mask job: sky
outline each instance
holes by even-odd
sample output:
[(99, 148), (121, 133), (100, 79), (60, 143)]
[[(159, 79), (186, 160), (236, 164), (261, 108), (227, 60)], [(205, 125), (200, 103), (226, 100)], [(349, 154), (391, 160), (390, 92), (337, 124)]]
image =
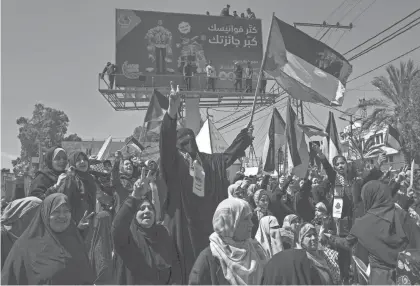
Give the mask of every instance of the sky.
[[(343, 35), (343, 31), (332, 30), (322, 40), (342, 54), (354, 47), (420, 7), (420, 0), (262, 0), (258, 1), (242, 0), (113, 0), (1, 0), (1, 167), (11, 167), (10, 160), (16, 158), (20, 152), (16, 119), (22, 116), (30, 117), (36, 103), (63, 110), (70, 119), (68, 134), (76, 133), (85, 140), (102, 140), (111, 135), (119, 141), (130, 135), (135, 127), (143, 124), (144, 111), (114, 111), (98, 91), (97, 75), (107, 61), (115, 61), (115, 9), (126, 9), (201, 14), (207, 11), (216, 16), (226, 4), (231, 4), (231, 10), (244, 11), (249, 7), (262, 19), (264, 44), (266, 40), (272, 12), (280, 19), (290, 24), (294, 22), (322, 23), (325, 19), (329, 24), (339, 22), (344, 25), (353, 22), (354, 28)], [(351, 79), (394, 58), (419, 45), (420, 25), (353, 62)], [(348, 84), (342, 109), (355, 106), (360, 98), (378, 97), (378, 92), (370, 83), (375, 76), (385, 75), (385, 67)], [(254, 144), (257, 156), (261, 156), (262, 148), (268, 127), (270, 108), (256, 115)], [(305, 123), (316, 125), (321, 127), (326, 125), (329, 109), (314, 104), (305, 104), (316, 119), (305, 109)], [(228, 144), (232, 141), (240, 129), (249, 122), (245, 120), (221, 131)], [(234, 110), (217, 108), (218, 112), (210, 109), (218, 128), (229, 121), (217, 122)], [(395, 62), (413, 59), (416, 64), (420, 64), (420, 49)], [(319, 35), (318, 28), (302, 27), (303, 31), (312, 36)], [(335, 112), (339, 131), (348, 123), (337, 118), (339, 113)], [(278, 104), (278, 108), (284, 117), (284, 104)], [(233, 119), (241, 114), (235, 112)], [(202, 110), (203, 118), (206, 110)], [(371, 7), (365, 10), (374, 1)]]

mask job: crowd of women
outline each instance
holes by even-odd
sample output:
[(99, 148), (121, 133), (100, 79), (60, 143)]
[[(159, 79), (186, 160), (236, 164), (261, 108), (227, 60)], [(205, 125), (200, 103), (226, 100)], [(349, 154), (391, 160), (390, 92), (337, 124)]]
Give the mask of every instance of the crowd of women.
[[(224, 155), (205, 155), (197, 151), (193, 133), (184, 128), (176, 131), (176, 111), (179, 107), (177, 94), (173, 91), (170, 98), (170, 108), (162, 124), (161, 137), (161, 157), (159, 162), (141, 162), (122, 152), (117, 152), (115, 162), (101, 162), (105, 167), (103, 172), (95, 171), (91, 166), (97, 163), (82, 152), (68, 153), (57, 145), (46, 153), (46, 167), (38, 172), (30, 187), (30, 196), (12, 201), (2, 210), (1, 273), (2, 284), (92, 284), (142, 285), (171, 284), (207, 285), (239, 285), (252, 284), (275, 285), (303, 284), (307, 285), (356, 284), (420, 284), (420, 268), (416, 250), (420, 249), (420, 194), (417, 183), (410, 182), (407, 169), (391, 179), (389, 172), (381, 172), (381, 165), (385, 158), (380, 157), (375, 167), (360, 174), (343, 156), (337, 156), (330, 165), (320, 149), (316, 149), (325, 171), (324, 178), (319, 171), (310, 170), (305, 178), (298, 178), (291, 173), (274, 180), (268, 175), (252, 178), (238, 172), (233, 182), (225, 184), (225, 169), (242, 154), (252, 140), (252, 128), (242, 130)], [(208, 197), (210, 188), (217, 188), (212, 196)], [(416, 257), (409, 262), (399, 258)], [(197, 176), (197, 169), (202, 173), (206, 178)]]

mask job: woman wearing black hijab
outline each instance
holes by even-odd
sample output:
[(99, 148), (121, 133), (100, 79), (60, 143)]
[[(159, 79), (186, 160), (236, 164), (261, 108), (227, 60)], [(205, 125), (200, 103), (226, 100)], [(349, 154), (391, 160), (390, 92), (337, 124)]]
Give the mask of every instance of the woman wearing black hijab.
[(134, 190), (130, 196), (124, 201), (113, 222), (112, 231), (116, 255), (116, 284), (123, 285), (144, 285), (180, 284), (180, 279), (175, 278), (180, 276), (179, 262), (177, 263), (175, 245), (169, 236), (168, 232), (164, 226), (156, 223), (156, 213), (152, 203), (145, 196), (150, 189), (149, 184), (152, 175), (145, 176), (145, 168), (143, 172), (141, 179), (134, 184)]
[(280, 252), (274, 255), (268, 262), (264, 269), (261, 285), (322, 285), (321, 280), (316, 269), (312, 267), (305, 250), (299, 249), (288, 249)]
[(397, 259), (398, 253), (407, 249), (416, 249), (420, 248), (420, 231), (415, 222), (408, 213), (401, 209), (396, 207), (392, 200), (391, 191), (388, 186), (378, 181), (370, 181), (362, 188), (362, 198), (366, 214), (356, 220), (349, 234), (346, 238), (341, 238), (324, 234), (329, 237), (328, 241), (331, 245), (344, 249), (349, 249), (358, 242), (369, 252), (369, 262), (371, 269), (369, 280), (369, 284), (375, 285), (380, 284), (384, 285), (389, 284), (395, 284), (395, 274), (394, 270), (397, 265)]
[(64, 178), (64, 174), (67, 163), (67, 155), (64, 149), (58, 146), (54, 146), (47, 151), (45, 158), (45, 163), (46, 167), (42, 170), (37, 172), (35, 177), (31, 184), (29, 192), (30, 196), (34, 196), (39, 198), (43, 200), (47, 196), (52, 193), (55, 193), (60, 185), (60, 184)]
[(68, 199), (64, 194), (56, 193), (45, 198), (31, 223), (15, 243), (5, 262), (1, 275), (2, 284), (11, 285), (93, 285), (95, 278), (94, 272), (90, 267), (87, 254), (83, 246), (83, 242), (72, 218)]

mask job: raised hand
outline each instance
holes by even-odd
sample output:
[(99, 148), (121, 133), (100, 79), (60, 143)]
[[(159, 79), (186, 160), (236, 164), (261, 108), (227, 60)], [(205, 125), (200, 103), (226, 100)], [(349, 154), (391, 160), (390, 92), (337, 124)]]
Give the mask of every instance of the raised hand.
[(142, 168), (140, 180), (139, 178), (134, 184), (133, 189), (132, 196), (137, 199), (141, 199), (150, 189), (149, 183), (150, 183), (152, 175), (152, 173), (153, 172), (149, 171), (146, 177), (146, 168)]
[(317, 153), (317, 155), (320, 159), (324, 159), (325, 157), (325, 156), (322, 151), (320, 147), (316, 144), (313, 144), (312, 146), (313, 150)]
[(53, 186), (57, 189), (62, 185), (64, 181), (67, 176), (67, 173), (64, 173), (60, 174), (57, 180), (57, 183)]
[(176, 89), (175, 91), (175, 86), (173, 82), (171, 80), (171, 90), (169, 98), (169, 102), (168, 115), (173, 119), (175, 119), (180, 106), (181, 100), (181, 95), (179, 89), (179, 84)]
[(248, 127), (248, 134), (252, 139), (253, 135), (254, 127), (255, 126), (251, 125), (249, 126)]
[(91, 220), (90, 220), (91, 218), (94, 214), (94, 212), (93, 212), (88, 215), (88, 211), (86, 210), (83, 217), (82, 218), (79, 223), (78, 226), (79, 229), (83, 230), (89, 227)]
[(377, 162), (379, 169), (387, 159), (386, 155), (385, 153), (381, 153), (378, 158), (378, 160)]
[(115, 158), (118, 160), (122, 158), (122, 152), (120, 151), (116, 151), (115, 154)]

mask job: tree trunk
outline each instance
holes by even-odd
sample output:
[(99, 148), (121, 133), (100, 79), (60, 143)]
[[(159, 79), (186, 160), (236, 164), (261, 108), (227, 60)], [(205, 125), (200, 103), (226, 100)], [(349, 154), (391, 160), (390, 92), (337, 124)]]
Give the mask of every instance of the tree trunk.
[(401, 150), (403, 153), (405, 163), (407, 166), (411, 166), (412, 160), (411, 152), (409, 151)]

